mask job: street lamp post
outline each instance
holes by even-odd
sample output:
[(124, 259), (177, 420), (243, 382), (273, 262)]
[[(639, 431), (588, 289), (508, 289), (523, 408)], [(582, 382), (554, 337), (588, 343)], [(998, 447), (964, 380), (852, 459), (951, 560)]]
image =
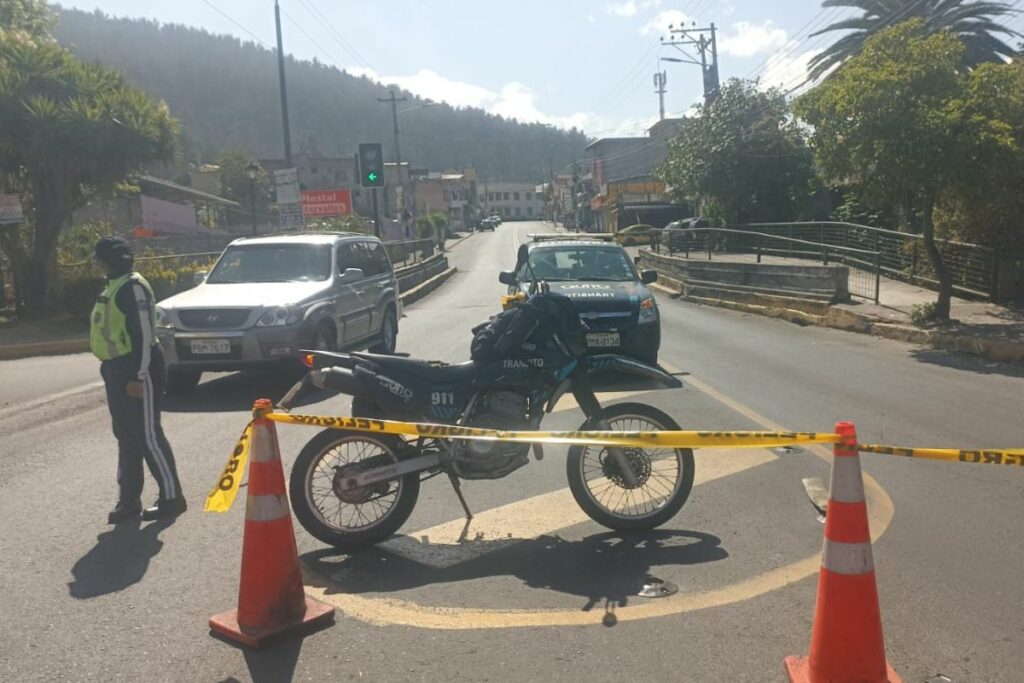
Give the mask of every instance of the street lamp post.
[(256, 180), (259, 174), (260, 168), (254, 161), (246, 167), (246, 174), (249, 180), (250, 188), (250, 212), (252, 227), (252, 233), (254, 237), (258, 234), (256, 220)]

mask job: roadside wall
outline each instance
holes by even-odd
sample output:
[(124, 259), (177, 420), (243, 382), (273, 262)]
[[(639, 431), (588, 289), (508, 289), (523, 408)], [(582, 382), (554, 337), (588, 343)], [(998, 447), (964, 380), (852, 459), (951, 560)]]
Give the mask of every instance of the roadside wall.
[(659, 254), (643, 249), (640, 253), (641, 268), (657, 270), (660, 277), (677, 282), (683, 295), (706, 296), (710, 294), (766, 294), (803, 298), (826, 303), (836, 303), (850, 301), (848, 286), (849, 268), (841, 265), (780, 265), (718, 261), (702, 261)]

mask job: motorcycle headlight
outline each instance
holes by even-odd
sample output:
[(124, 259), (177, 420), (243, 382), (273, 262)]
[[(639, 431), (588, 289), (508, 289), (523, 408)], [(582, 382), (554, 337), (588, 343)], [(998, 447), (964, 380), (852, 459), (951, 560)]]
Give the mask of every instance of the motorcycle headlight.
[(658, 311), (653, 297), (644, 298), (640, 303), (639, 314), (639, 322), (644, 323), (655, 322), (658, 318)]
[(174, 325), (167, 311), (157, 305), (156, 310), (156, 327), (162, 329), (173, 329)]
[(290, 325), (298, 322), (301, 318), (301, 312), (296, 307), (288, 306), (280, 306), (269, 310), (260, 317), (257, 323), (257, 327), (269, 327)]

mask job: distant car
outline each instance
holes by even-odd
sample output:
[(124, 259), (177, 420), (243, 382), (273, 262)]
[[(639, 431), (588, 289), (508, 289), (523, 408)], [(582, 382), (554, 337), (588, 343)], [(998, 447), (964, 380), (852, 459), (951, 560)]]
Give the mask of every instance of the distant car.
[(495, 225), (499, 225), (502, 223), (502, 219), (500, 215), (496, 214), (493, 215), (489, 217), (495, 224)]
[(509, 295), (526, 293), (535, 279), (548, 282), (551, 292), (565, 295), (572, 299), (581, 317), (589, 327), (587, 342), (591, 350), (597, 353), (613, 351), (653, 365), (657, 363), (661, 334), (658, 307), (647, 285), (657, 280), (657, 272), (652, 270), (638, 271), (629, 255), (622, 246), (606, 241), (596, 240), (582, 235), (576, 239), (568, 238), (535, 240), (523, 246), (529, 250), (526, 262), (518, 272), (503, 271), (498, 280), (509, 287)]
[(637, 224), (628, 227), (615, 233), (615, 241), (619, 244), (625, 246), (632, 246), (642, 244), (650, 244), (651, 238), (650, 232), (656, 229), (652, 226), (647, 224)]
[(168, 391), (185, 392), (195, 388), (203, 372), (241, 370), (296, 360), (301, 349), (340, 350), (363, 350), (391, 354), (395, 349), (401, 311), (397, 281), (387, 252), (378, 238), (356, 233), (311, 233), (236, 239), (221, 254), (209, 274), (198, 286), (157, 303), (157, 332), (168, 361)]
[(489, 230), (493, 232), (496, 228), (496, 224), (493, 219), (489, 218), (484, 218), (480, 223), (479, 231)]
[(707, 226), (706, 221), (699, 217), (693, 217), (670, 222), (660, 234), (661, 244), (665, 246), (671, 251), (681, 251), (694, 245), (697, 239), (697, 233), (693, 231), (698, 228), (703, 228)]

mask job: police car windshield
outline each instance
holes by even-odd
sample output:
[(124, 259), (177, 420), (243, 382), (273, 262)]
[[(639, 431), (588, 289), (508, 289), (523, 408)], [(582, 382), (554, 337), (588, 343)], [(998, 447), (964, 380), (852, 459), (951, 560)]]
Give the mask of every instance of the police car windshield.
[[(576, 281), (580, 280), (603, 281), (632, 281), (636, 279), (635, 272), (625, 251), (618, 247), (565, 245), (539, 248), (530, 251), (529, 262), (533, 276), (540, 280), (553, 281)], [(531, 275), (528, 270), (524, 279), (530, 279)]]
[(214, 284), (243, 283), (294, 282), (325, 281), (331, 276), (331, 249), (329, 245), (300, 244), (256, 244), (252, 245), (238, 245), (229, 247), (205, 282)]

